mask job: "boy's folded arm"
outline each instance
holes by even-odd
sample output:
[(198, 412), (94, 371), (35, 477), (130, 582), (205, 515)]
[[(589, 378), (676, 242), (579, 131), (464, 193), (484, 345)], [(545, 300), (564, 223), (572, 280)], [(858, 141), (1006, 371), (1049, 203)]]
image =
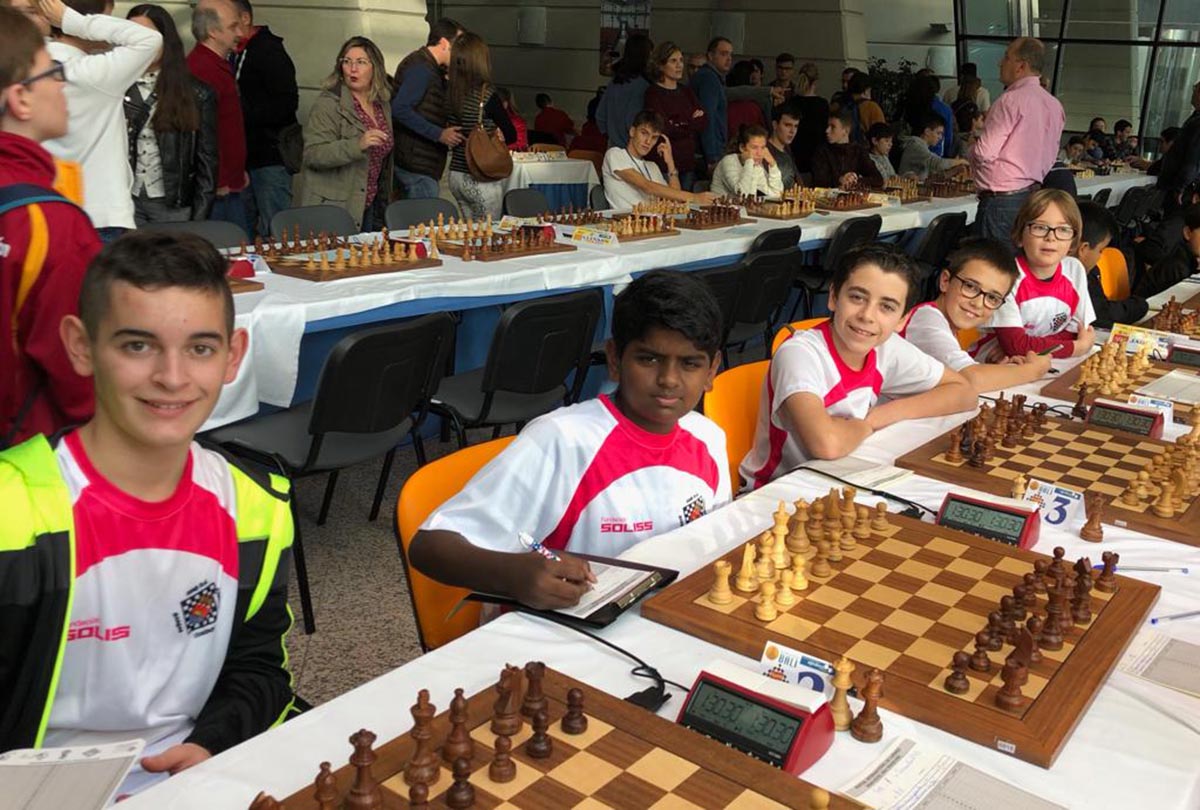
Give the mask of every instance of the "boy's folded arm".
[(903, 420), (945, 415), (974, 409), (978, 402), (974, 387), (959, 373), (945, 368), (937, 385), (923, 392), (895, 399), (872, 408), (864, 419), (873, 431)]
[(829, 414), (820, 398), (810, 392), (798, 392), (788, 397), (779, 408), (789, 429), (806, 450), (808, 456), (818, 459), (836, 459), (846, 456), (860, 445), (872, 432), (872, 428), (862, 419), (838, 417)]
[(1014, 385), (1020, 385), (1038, 380), (1045, 374), (1049, 366), (1049, 357), (1038, 357), (1037, 362), (1021, 356), (1022, 363), (989, 364), (975, 363), (962, 369), (959, 373), (971, 384), (973, 390), (977, 393), (1001, 390)]
[(550, 560), (540, 554), (528, 552), (506, 552), (480, 548), (456, 532), (440, 530), (422, 530), (417, 532), (408, 550), (409, 561), (414, 568), (443, 584), (511, 598), (535, 608), (549, 609), (573, 606), (588, 589), (592, 576), (586, 562), (560, 552), (560, 561)]
[(996, 327), (995, 332), (999, 343), (1006, 356), (1022, 356), (1031, 351), (1037, 354), (1053, 349), (1050, 356), (1060, 359), (1070, 358), (1074, 350), (1075, 333), (1062, 331), (1052, 335), (1036, 337), (1030, 335), (1021, 327)]

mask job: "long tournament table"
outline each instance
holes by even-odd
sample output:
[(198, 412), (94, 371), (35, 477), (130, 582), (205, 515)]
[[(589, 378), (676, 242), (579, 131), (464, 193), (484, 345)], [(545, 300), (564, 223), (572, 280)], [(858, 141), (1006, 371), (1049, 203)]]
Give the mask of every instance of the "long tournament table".
[[(635, 275), (660, 266), (693, 269), (730, 263), (743, 255), (760, 233), (792, 223), (761, 219), (754, 223), (712, 231), (684, 231), (677, 237), (640, 241), (613, 248), (582, 247), (574, 252), (488, 263), (469, 263), (444, 255), (442, 267), (317, 284), (281, 275), (260, 272), (256, 279), (264, 284), (264, 290), (236, 295), (237, 325), (250, 331), (250, 353), (236, 380), (226, 387), (206, 430), (256, 414), (261, 403), (282, 408), (311, 398), (321, 363), (336, 340), (352, 328), (438, 311), (462, 311), (464, 320), (459, 329), (458, 368), (465, 371), (482, 365), (500, 304), (588, 287), (612, 288), (629, 282)], [(977, 204), (973, 196), (870, 209), (883, 217), (881, 236), (892, 237), (923, 228), (939, 214), (962, 210), (972, 222)], [(839, 224), (857, 213), (816, 214), (800, 221), (802, 249), (819, 250)], [(1102, 188), (1112, 188), (1112, 205), (1130, 188), (1154, 182), (1154, 178), (1134, 173), (1081, 180), (1080, 193), (1093, 193)]]
[[(319, 761), (345, 762), (348, 736), (365, 725), (386, 742), (412, 726), (408, 706), (419, 688), (428, 688), (434, 704), (445, 708), (454, 687), (463, 686), (469, 694), (493, 683), (503, 663), (536, 659), (618, 697), (627, 695), (647, 685), (630, 675), (631, 662), (571, 631), (532, 617), (510, 614), (157, 786), (121, 805), (131, 810), (244, 809), (259, 789), (281, 798), (311, 783)], [(965, 763), (1069, 808), (1155, 808), (1159, 810), (1200, 807), (1200, 701), (1115, 671), (1079, 724), (1052, 768), (1045, 770), (884, 710), (882, 745), (863, 745), (840, 733), (828, 754), (804, 774), (805, 780), (829, 787), (841, 786), (877, 757), (888, 742), (902, 735), (946, 751)], [(827, 492), (831, 481), (803, 470), (791, 474), (691, 524), (638, 545), (627, 557), (677, 569), (685, 575), (771, 526), (771, 512), (779, 499), (814, 498)], [(640, 656), (672, 680), (689, 685), (700, 668), (718, 658), (753, 667), (751, 660), (646, 619), (635, 608), (599, 634)], [(1118, 551), (1125, 565), (1200, 567), (1200, 550), (1107, 525), (1101, 549)], [(855, 455), (887, 463), (963, 421), (967, 414), (896, 424), (870, 437)], [(1163, 588), (1154, 615), (1200, 609), (1200, 577), (1168, 573), (1133, 574)], [(935, 509), (950, 486), (940, 481), (914, 476), (890, 487), (888, 491)], [(1036, 550), (1047, 554), (1056, 545), (1065, 546), (1069, 560), (1083, 554), (1098, 556), (1098, 546), (1082, 542), (1075, 533), (1045, 525)], [(1161, 624), (1160, 632), (1200, 644), (1199, 619)], [(1036, 401), (1041, 381), (1009, 390)], [(670, 719), (678, 712), (682, 695), (676, 694), (659, 713)], [(1061, 371), (1079, 360), (1054, 361)], [(863, 495), (859, 500), (869, 505), (878, 497)], [(1167, 436), (1176, 437), (1181, 428), (1170, 426)]]

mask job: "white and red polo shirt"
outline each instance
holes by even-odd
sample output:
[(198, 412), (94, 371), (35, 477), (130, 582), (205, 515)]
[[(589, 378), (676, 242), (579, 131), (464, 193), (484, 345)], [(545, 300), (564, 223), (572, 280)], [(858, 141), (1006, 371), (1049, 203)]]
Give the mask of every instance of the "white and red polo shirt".
[(881, 394), (890, 396), (920, 393), (936, 386), (944, 374), (944, 365), (918, 349), (895, 333), (868, 354), (861, 369), (852, 369), (843, 361), (834, 344), (829, 320), (812, 329), (798, 332), (782, 344), (772, 358), (760, 401), (754, 445), (740, 465), (739, 473), (750, 489), (755, 489), (808, 460), (810, 455), (789, 428), (783, 405), (788, 398), (798, 393), (809, 393), (821, 398), (828, 413), (834, 417), (864, 418)]
[(911, 311), (905, 324), (896, 333), (928, 355), (939, 361), (952, 370), (961, 371), (977, 362), (969, 353), (961, 347), (956, 333), (943, 312), (936, 306), (935, 302), (926, 302), (916, 306)]
[[(1009, 352), (1000, 347), (996, 332), (1006, 329), (1020, 330), (1029, 338), (1045, 338), (1069, 333), (1071, 337), (1096, 320), (1087, 287), (1087, 273), (1081, 262), (1072, 256), (1064, 258), (1049, 279), (1040, 279), (1031, 272), (1024, 257), (1018, 257), (1019, 279), (1012, 294), (981, 329), (985, 334), (969, 351), (980, 362), (998, 362)], [(1019, 347), (1039, 351), (1044, 344), (1051, 345), (1054, 341), (1041, 341)], [(1065, 352), (1056, 352), (1055, 356), (1071, 356), (1070, 347), (1065, 347)]]
[[(193, 444), (179, 484), (172, 495), (162, 502), (144, 502), (118, 489), (96, 470), (75, 431), (59, 440), (55, 456), (71, 497), (75, 530), (75, 583), (67, 642), (44, 744), (50, 747), (144, 738), (148, 755), (185, 739), (212, 691), (224, 663), (234, 621), (239, 566), (234, 482), (227, 462), (217, 454)], [(131, 773), (126, 789), (137, 781)]]
[(462, 490), (429, 517), (421, 529), (457, 532), (476, 546), (511, 553), (524, 550), (516, 534), (523, 531), (549, 548), (609, 557), (616, 556), (641, 541), (686, 524), (730, 501), (731, 493), (724, 432), (708, 418), (692, 411), (683, 417), (670, 434), (647, 433), (625, 417), (607, 396), (602, 397), (556, 410), (531, 422), (503, 452), (477, 473)]

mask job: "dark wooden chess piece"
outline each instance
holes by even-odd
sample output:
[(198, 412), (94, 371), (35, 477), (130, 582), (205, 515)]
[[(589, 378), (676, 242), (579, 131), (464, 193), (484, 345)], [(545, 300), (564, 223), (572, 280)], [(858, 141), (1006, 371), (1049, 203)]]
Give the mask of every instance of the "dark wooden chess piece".
[(1039, 664), (1043, 659), (1039, 647), (1042, 635), (1044, 624), (1043, 619), (1036, 615), (1031, 615), (1026, 623), (1026, 628), (1032, 641), (1032, 647), (1029, 653), (1028, 664)]
[(1017, 620), (1015, 606), (1015, 599), (1010, 595), (1001, 596), (1000, 605), (1001, 623), (1005, 643), (1012, 645), (1016, 644), (1017, 630)]
[(1092, 584), (1091, 577), (1077, 577), (1071, 605), (1071, 617), (1074, 624), (1083, 625), (1089, 624), (1092, 619), (1092, 614), (1090, 609)]
[(544, 694), (542, 685), (545, 672), (545, 664), (541, 662), (528, 662), (524, 668), (527, 685), (526, 693), (521, 708), (521, 714), (527, 717), (533, 717), (538, 710), (548, 710), (548, 702)]
[(1039, 640), (1041, 648), (1052, 651), (1062, 650), (1063, 645), (1062, 626), (1063, 604), (1065, 593), (1056, 586), (1048, 589), (1048, 598), (1047, 613)]
[(1080, 531), (1080, 538), (1090, 542), (1100, 542), (1103, 538), (1102, 518), (1106, 500), (1106, 496), (1102, 492), (1085, 492), (1084, 501), (1087, 519)]
[(1077, 400), (1071, 411), (1071, 417), (1086, 421), (1088, 414), (1088, 409), (1086, 403), (1086, 399), (1089, 393), (1089, 388), (1087, 384), (1081, 384), (1079, 390)]
[(453, 810), (465, 810), (473, 806), (475, 802), (475, 789), (469, 780), (471, 772), (470, 761), (466, 758), (457, 758), (453, 764), (453, 774), (454, 782), (447, 792), (446, 797), (446, 805)]
[(582, 734), (587, 730), (588, 720), (584, 712), (584, 696), (582, 690), (573, 687), (567, 694), (567, 711), (561, 722), (561, 728), (564, 733), (570, 735)]
[(987, 672), (991, 670), (991, 663), (990, 658), (987, 653), (990, 640), (990, 634), (988, 630), (984, 629), (977, 633), (975, 639), (975, 653), (971, 656), (970, 663), (970, 668), (975, 671), (982, 672)]
[(462, 688), (457, 688), (449, 706), (449, 716), (451, 724), (451, 730), (442, 748), (442, 759), (446, 762), (451, 764), (460, 757), (470, 760), (474, 752), (474, 743), (466, 727), (467, 719), (467, 702)]
[(425, 810), (429, 807), (428, 800), (428, 786), (422, 783), (417, 783), (409, 786), (409, 804), (410, 810)]
[(511, 738), (505, 735), (499, 735), (496, 740), (494, 757), (490, 764), (488, 773), (491, 781), (498, 783), (507, 783), (516, 778), (516, 766), (511, 757)]
[(1117, 584), (1115, 578), (1115, 573), (1119, 560), (1119, 552), (1106, 552), (1102, 553), (1101, 558), (1103, 565), (1103, 569), (1099, 577), (1095, 583), (1095, 589), (1105, 593), (1114, 593), (1117, 589)]
[(990, 651), (997, 651), (1001, 650), (1006, 636), (1000, 611), (993, 611), (988, 614), (988, 644), (987, 649)]
[(1060, 579), (1059, 588), (1062, 593), (1062, 614), (1060, 620), (1062, 633), (1065, 637), (1073, 630), (1075, 623), (1071, 611), (1076, 587), (1077, 579), (1073, 571), (1067, 571)]
[(337, 810), (338, 798), (336, 779), (333, 774), (329, 762), (321, 762), (318, 775), (314, 781), (314, 790), (313, 797), (318, 806), (318, 810)]
[(282, 810), (283, 806), (280, 802), (270, 795), (260, 791), (251, 803), (249, 810)]
[(549, 725), (549, 720), (547, 710), (543, 708), (538, 710), (533, 716), (532, 723), (533, 734), (526, 745), (525, 752), (531, 759), (544, 759), (550, 757), (553, 751), (552, 739), (547, 732)]
[(1024, 666), (1029, 667), (1032, 662), (1033, 652), (1036, 647), (1036, 643), (1032, 634), (1027, 627), (1022, 627), (1017, 630), (1014, 639), (1014, 650), (1009, 655), (1006, 660), (1017, 660)]
[(1021, 692), (1021, 688), (1028, 680), (1028, 668), (1014, 657), (1010, 657), (1005, 663), (1001, 675), (1003, 686), (996, 695), (995, 702), (998, 707), (1007, 711), (1019, 711), (1025, 704), (1027, 700)]
[(1029, 596), (1029, 589), (1025, 584), (1014, 585), (1012, 590), (1014, 601), (1014, 619), (1019, 622), (1025, 621), (1027, 614), (1027, 607)]
[(519, 710), (521, 671), (518, 667), (506, 665), (495, 688), (498, 697), (495, 703), (490, 729), (492, 733), (515, 737), (522, 725), (522, 718)]
[(1037, 560), (1034, 564), (1034, 574), (1036, 578), (1034, 584), (1034, 592), (1037, 594), (1047, 594), (1046, 580), (1048, 569), (1048, 563), (1044, 560)]
[(372, 776), (371, 767), (378, 757), (372, 748), (377, 736), (364, 728), (348, 738), (354, 750), (350, 757), (349, 762), (355, 769), (354, 781), (344, 801), (344, 810), (380, 810), (384, 804), (379, 784)]
[(964, 694), (969, 691), (970, 685), (966, 672), (970, 664), (971, 657), (967, 652), (959, 651), (954, 654), (952, 662), (953, 672), (945, 678), (944, 687), (948, 692), (958, 695)]
[(417, 702), (410, 709), (414, 722), (410, 735), (416, 743), (413, 755), (405, 768), (403, 776), (405, 783), (409, 785), (420, 783), (431, 785), (436, 781), (440, 766), (438, 756), (432, 744), (432, 721), (436, 711), (435, 707), (430, 703), (428, 690), (423, 689), (418, 692)]
[(1056, 580), (1065, 572), (1065, 549), (1060, 546), (1053, 548), (1053, 559), (1048, 568), (1047, 573), (1050, 578)]
[(949, 447), (945, 457), (947, 462), (955, 464), (959, 463), (963, 461), (962, 448), (963, 429), (960, 425), (951, 430), (949, 438)]
[(985, 465), (985, 439), (977, 439), (972, 443), (970, 455), (968, 455), (967, 464), (972, 467), (981, 468)]
[(878, 713), (878, 703), (883, 695), (883, 673), (878, 669), (870, 669), (866, 675), (866, 684), (861, 693), (864, 703), (863, 708), (851, 722), (850, 729), (851, 734), (856, 740), (866, 743), (876, 743), (882, 738), (883, 725)]

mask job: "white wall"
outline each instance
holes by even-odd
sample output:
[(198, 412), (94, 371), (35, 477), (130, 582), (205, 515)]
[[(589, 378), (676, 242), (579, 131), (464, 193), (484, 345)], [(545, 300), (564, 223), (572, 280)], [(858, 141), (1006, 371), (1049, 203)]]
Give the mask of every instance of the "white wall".
[[(956, 60), (954, 44), (954, 17), (952, 0), (861, 0), (863, 6), (867, 49), (870, 56), (885, 59), (894, 68), (902, 58), (916, 62), (919, 68), (930, 67), (941, 76), (952, 77), (956, 74)], [(930, 23), (946, 23), (949, 32), (939, 34), (931, 30)]]

